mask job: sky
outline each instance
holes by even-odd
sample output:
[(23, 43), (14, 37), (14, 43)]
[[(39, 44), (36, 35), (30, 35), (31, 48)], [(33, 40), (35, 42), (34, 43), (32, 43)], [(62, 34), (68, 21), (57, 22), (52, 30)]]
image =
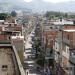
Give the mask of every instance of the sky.
[[(43, 1), (55, 3), (63, 2), (68, 1), (75, 1), (75, 0), (43, 0)], [(23, 0), (26, 2), (30, 2), (34, 0), (32, 0)]]

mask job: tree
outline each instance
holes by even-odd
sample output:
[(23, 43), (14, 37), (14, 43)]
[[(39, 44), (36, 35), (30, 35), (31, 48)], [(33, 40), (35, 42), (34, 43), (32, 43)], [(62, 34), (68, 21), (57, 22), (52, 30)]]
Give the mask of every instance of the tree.
[(16, 17), (17, 13), (14, 11), (12, 11), (11, 14), (12, 17)]
[(65, 18), (68, 18), (68, 14), (66, 12), (65, 14)]
[(44, 67), (44, 65), (45, 59), (43, 58), (39, 58), (39, 60), (38, 58), (36, 62), (39, 66)]
[(0, 13), (0, 20), (5, 20), (8, 16), (8, 14), (6, 13)]

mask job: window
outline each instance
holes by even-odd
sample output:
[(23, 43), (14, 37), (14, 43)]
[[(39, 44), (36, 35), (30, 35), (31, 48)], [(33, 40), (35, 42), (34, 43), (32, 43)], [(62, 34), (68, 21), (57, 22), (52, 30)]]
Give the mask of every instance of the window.
[(2, 65), (2, 68), (7, 68), (9, 66), (5, 65)]
[(68, 41), (69, 39), (69, 35), (67, 35)]
[(4, 71), (8, 70), (8, 66), (6, 65), (2, 65), (2, 71)]
[(52, 29), (52, 27), (49, 28)]
[(56, 29), (58, 29), (57, 25), (55, 28)]
[(11, 26), (11, 24), (8, 25)]
[(54, 53), (53, 52), (53, 50), (50, 50), (50, 54)]
[(2, 22), (2, 25), (4, 25), (4, 22)]
[(72, 57), (75, 57), (75, 52), (73, 52), (72, 55)]

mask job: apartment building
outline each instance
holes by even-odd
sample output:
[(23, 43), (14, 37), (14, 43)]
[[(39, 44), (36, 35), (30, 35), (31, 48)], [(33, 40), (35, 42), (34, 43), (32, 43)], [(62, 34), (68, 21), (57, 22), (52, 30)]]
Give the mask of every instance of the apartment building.
[[(17, 41), (15, 41), (15, 43), (16, 45), (15, 45), (16, 49), (21, 59), (22, 59), (22, 63), (23, 63), (23, 60), (22, 57), (23, 57), (23, 52), (24, 52), (24, 37), (22, 36), (22, 25), (19, 25), (17, 23), (15, 23), (15, 19), (11, 19), (11, 20), (14, 20), (14, 22), (11, 21), (8, 22), (8, 21), (7, 22), (2, 20), (0, 21), (0, 43), (12, 43), (13, 44), (13, 40), (15, 39), (13, 37), (18, 37), (19, 39), (16, 38), (17, 39)], [(19, 44), (20, 45), (21, 44), (21, 48), (19, 48), (19, 50), (18, 49), (16, 46)], [(17, 43), (17, 41), (20, 41), (20, 42), (18, 42), (18, 44), (16, 44)], [(21, 55), (20, 55), (19, 51), (21, 52)], [(21, 39), (21, 38), (23, 38)], [(20, 47), (20, 46), (19, 47)], [(21, 52), (22, 51), (22, 52)]]
[(14, 23), (10, 23), (3, 21), (5, 20), (0, 20), (0, 75), (25, 75), (25, 73), (23, 67), (21, 63), (22, 63), (20, 57), (19, 53), (18, 52), (18, 48), (17, 50), (16, 46), (13, 45), (11, 41), (12, 41), (12, 36), (17, 36), (21, 35), (22, 27), (21, 26)]
[[(65, 26), (63, 32), (64, 30), (63, 35), (62, 39), (63, 37), (62, 45), (62, 51), (63, 49), (62, 56), (63, 56), (62, 59), (62, 66), (64, 67), (66, 67), (65, 72), (69, 75), (75, 75), (75, 61), (72, 61), (75, 59), (74, 52), (75, 46), (74, 48), (75, 44), (75, 26)], [(67, 65), (65, 66), (64, 64), (65, 64)], [(64, 55), (64, 53), (65, 53), (65, 54)], [(67, 62), (65, 62), (65, 61), (66, 61)]]
[[(55, 41), (56, 36), (58, 33), (59, 27), (52, 24), (53, 23), (48, 24), (45, 22), (44, 24), (43, 22), (42, 33), (42, 39), (43, 45), (45, 48), (44, 47), (45, 53), (45, 59), (46, 61), (45, 66), (48, 67), (46, 66), (50, 67), (50, 66), (54, 69), (54, 56), (53, 45)], [(55, 70), (53, 70), (53, 71), (54, 71)]]
[[(74, 49), (75, 43), (75, 26), (73, 25), (64, 25), (62, 30), (60, 30), (58, 35), (57, 36), (55, 43), (54, 49), (55, 51), (55, 59), (56, 63), (58, 63), (61, 67), (62, 70), (60, 74), (62, 75), (63, 74), (64, 75), (75, 75), (75, 63), (74, 59), (75, 61), (74, 51), (75, 47)], [(62, 73), (62, 74), (61, 74), (61, 73)]]
[[(56, 73), (59, 75), (74, 75), (74, 66), (73, 62), (69, 61), (74, 59), (70, 58), (71, 52), (70, 51), (72, 46), (72, 49), (74, 49), (73, 46), (74, 48), (73, 44), (74, 46), (74, 39), (75, 41), (74, 36), (75, 36), (74, 33), (75, 25), (74, 27), (74, 22), (72, 20), (68, 20), (60, 19), (62, 20), (58, 19), (60, 20), (48, 21), (48, 23), (46, 19), (42, 24), (42, 34), (43, 32), (42, 38), (43, 44), (45, 48), (44, 48), (46, 53), (45, 58), (48, 62), (48, 63), (52, 61), (51, 60), (51, 57), (49, 56), (54, 55), (54, 57), (52, 59), (54, 59), (54, 62), (53, 60), (56, 69)], [(67, 50), (66, 52), (69, 52), (67, 54), (63, 54), (65, 53), (62, 51)], [(53, 52), (53, 54), (49, 52), (52, 50)], [(69, 44), (69, 45), (66, 43), (64, 42), (68, 42)], [(65, 56), (68, 58), (63, 57)], [(65, 39), (66, 36), (67, 39)], [(70, 41), (68, 41), (69, 38)], [(70, 60), (68, 60), (69, 57)], [(65, 44), (65, 48), (64, 46)]]
[(13, 36), (11, 37), (12, 41), (12, 45), (15, 46), (16, 49), (20, 58), (21, 62), (24, 63), (24, 54), (23, 56), (24, 50), (24, 36)]

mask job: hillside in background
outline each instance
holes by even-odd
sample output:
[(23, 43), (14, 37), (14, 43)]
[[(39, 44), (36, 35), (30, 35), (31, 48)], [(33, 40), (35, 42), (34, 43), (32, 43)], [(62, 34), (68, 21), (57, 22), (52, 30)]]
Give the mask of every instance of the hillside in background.
[(25, 2), (22, 0), (0, 0), (0, 10), (4, 11), (7, 10), (5, 11), (10, 10), (26, 10), (31, 12), (31, 10), (34, 12), (40, 12), (45, 11), (43, 12), (48, 11), (57, 11), (70, 12), (75, 12), (75, 1), (71, 1), (59, 3), (53, 3), (45, 2), (41, 0), (33, 0), (33, 1), (29, 3)]
[(31, 12), (31, 9), (27, 7), (26, 6), (24, 2), (25, 1), (17, 0), (0, 0), (0, 12), (9, 12), (13, 10), (21, 10)]

